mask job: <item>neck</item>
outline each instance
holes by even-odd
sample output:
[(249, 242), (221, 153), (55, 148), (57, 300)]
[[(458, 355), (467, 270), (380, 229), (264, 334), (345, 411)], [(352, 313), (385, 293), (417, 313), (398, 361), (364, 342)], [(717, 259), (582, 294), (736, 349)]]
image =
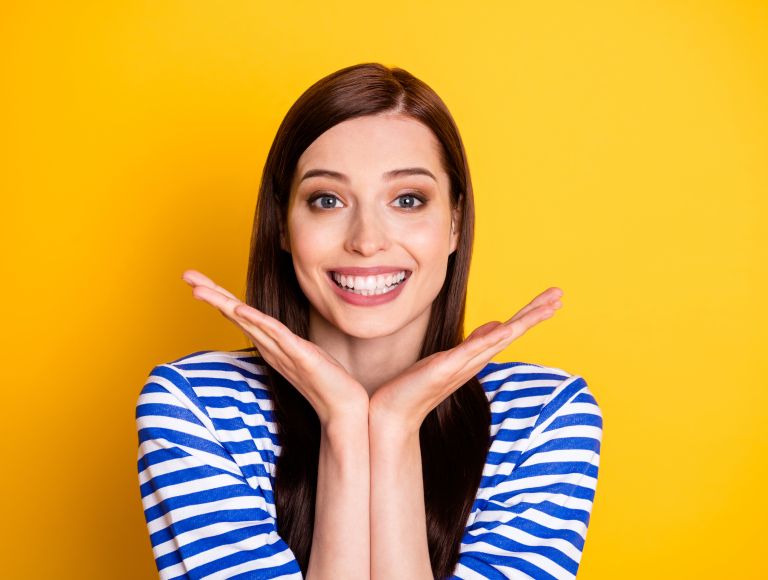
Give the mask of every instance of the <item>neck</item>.
[(365, 338), (349, 335), (329, 322), (310, 306), (309, 321), (309, 340), (314, 343), (336, 359), (366, 390), (370, 398), (380, 386), (399, 375), (418, 361), (430, 316), (430, 308), (405, 326), (389, 335)]

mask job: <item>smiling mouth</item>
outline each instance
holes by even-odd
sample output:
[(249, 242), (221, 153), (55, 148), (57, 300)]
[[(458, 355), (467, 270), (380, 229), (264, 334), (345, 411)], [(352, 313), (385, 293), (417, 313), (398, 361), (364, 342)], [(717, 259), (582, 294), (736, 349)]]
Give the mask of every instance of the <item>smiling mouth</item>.
[(393, 272), (385, 275), (369, 276), (346, 276), (330, 270), (328, 274), (331, 279), (338, 287), (347, 292), (364, 296), (387, 294), (395, 289), (409, 278), (411, 273), (408, 269), (397, 272)]

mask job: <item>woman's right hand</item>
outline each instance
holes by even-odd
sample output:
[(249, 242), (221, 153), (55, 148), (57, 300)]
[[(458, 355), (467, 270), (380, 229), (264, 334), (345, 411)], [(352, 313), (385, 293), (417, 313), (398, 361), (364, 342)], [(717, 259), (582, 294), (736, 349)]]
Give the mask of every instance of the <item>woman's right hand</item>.
[(338, 361), (317, 345), (298, 336), (278, 320), (240, 301), (237, 297), (196, 270), (186, 270), (182, 278), (192, 286), (194, 297), (205, 301), (215, 307), (227, 318), (238, 325), (257, 349), (261, 357), (299, 390), (315, 410), (323, 427), (352, 418), (367, 417), (369, 397), (363, 386), (351, 376)]

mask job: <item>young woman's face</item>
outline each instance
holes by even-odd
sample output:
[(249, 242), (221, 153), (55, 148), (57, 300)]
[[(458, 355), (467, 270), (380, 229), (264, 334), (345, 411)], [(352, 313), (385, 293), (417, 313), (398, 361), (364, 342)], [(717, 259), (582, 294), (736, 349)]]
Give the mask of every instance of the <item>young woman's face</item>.
[[(300, 157), (292, 183), (283, 248), (291, 253), (298, 282), (313, 308), (328, 322), (350, 336), (369, 338), (389, 335), (418, 320), (428, 319), (431, 305), (443, 286), (449, 256), (457, 247), (460, 215), (451, 211), (448, 176), (440, 164), (439, 143), (428, 127), (409, 117), (388, 114), (354, 118), (336, 125), (317, 138)], [(455, 220), (455, 234), (451, 230), (452, 216)]]

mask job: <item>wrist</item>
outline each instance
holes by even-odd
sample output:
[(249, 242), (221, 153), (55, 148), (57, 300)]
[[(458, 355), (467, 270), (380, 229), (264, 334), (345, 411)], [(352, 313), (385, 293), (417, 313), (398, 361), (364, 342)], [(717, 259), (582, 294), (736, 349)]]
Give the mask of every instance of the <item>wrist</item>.
[(416, 420), (412, 420), (381, 404), (376, 404), (372, 398), (369, 406), (368, 419), (369, 433), (371, 437), (375, 437), (379, 439), (383, 438), (390, 441), (397, 441), (404, 442), (411, 438), (418, 438), (421, 424), (421, 422)]
[(343, 401), (334, 401), (333, 406), (327, 409), (323, 416), (318, 413), (320, 421), (321, 427), (326, 430), (332, 427), (337, 430), (349, 428), (354, 429), (361, 423), (366, 423), (367, 421), (369, 406), (369, 398), (364, 394), (366, 396), (345, 396)]
[(323, 437), (328, 439), (334, 445), (351, 443), (352, 444), (363, 439), (360, 435), (365, 435), (363, 442), (367, 443), (368, 421), (368, 404), (362, 406), (351, 407), (329, 419), (321, 424), (321, 433)]

